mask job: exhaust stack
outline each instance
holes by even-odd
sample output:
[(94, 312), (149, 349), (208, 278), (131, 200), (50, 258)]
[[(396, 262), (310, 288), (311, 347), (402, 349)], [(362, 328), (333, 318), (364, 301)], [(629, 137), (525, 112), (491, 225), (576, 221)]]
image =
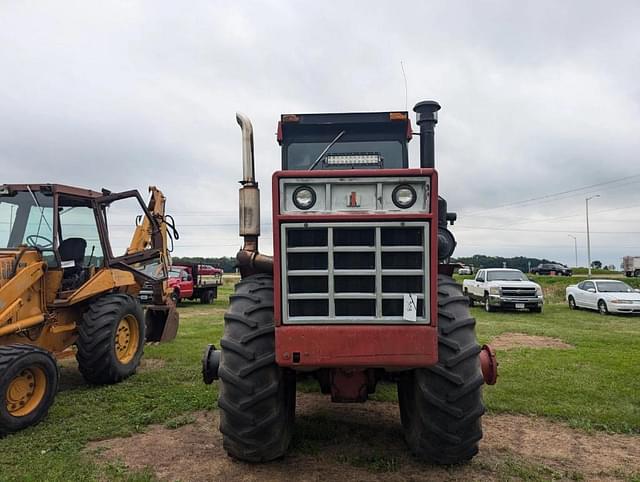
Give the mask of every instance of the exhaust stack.
[(437, 121), (437, 112), (442, 107), (435, 101), (423, 101), (416, 104), (413, 109), (417, 114), (417, 120), (420, 130), (420, 164), (421, 168), (434, 168), (435, 164), (435, 155), (434, 132)]
[(258, 254), (258, 240), (260, 233), (260, 195), (258, 184), (255, 179), (253, 128), (250, 119), (239, 111), (236, 115), (236, 119), (242, 131), (242, 152), (243, 178), (240, 182), (242, 186), (239, 191), (239, 235), (244, 238), (244, 245), (236, 256), (239, 269), (242, 277), (257, 273), (273, 273), (273, 257)]
[(258, 238), (260, 234), (260, 201), (258, 184), (255, 180), (254, 153), (253, 130), (252, 124), (249, 118), (241, 113), (236, 113), (236, 119), (242, 130), (242, 152), (243, 178), (240, 182), (242, 185), (239, 192), (239, 232), (240, 236), (244, 237), (244, 250), (253, 251), (258, 251)]

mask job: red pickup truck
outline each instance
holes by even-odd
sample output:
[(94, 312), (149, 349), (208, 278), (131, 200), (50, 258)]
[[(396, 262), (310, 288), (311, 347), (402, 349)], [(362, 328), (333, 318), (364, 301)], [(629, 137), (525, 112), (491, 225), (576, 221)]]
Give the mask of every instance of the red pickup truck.
[(193, 264), (191, 265), (174, 265), (170, 268), (168, 281), (169, 285), (173, 290), (172, 296), (176, 303), (184, 299), (194, 300), (199, 299), (201, 303), (206, 304), (212, 303), (217, 298), (217, 289), (223, 282), (222, 278), (223, 270), (209, 265), (203, 265)]

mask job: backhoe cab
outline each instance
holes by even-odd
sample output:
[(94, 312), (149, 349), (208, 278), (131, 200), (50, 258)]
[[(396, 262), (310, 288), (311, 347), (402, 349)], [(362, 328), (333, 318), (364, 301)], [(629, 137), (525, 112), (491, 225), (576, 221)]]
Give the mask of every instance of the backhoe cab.
[[(119, 193), (101, 192), (54, 184), (0, 185), (0, 435), (16, 431), (42, 420), (55, 396), (58, 382), (57, 359), (75, 354), (82, 374), (89, 383), (115, 383), (134, 373), (142, 356), (145, 339), (157, 341), (174, 339), (178, 324), (177, 312), (170, 301), (166, 281), (169, 259), (167, 240), (174, 223), (164, 215), (165, 198), (157, 188), (150, 187), (151, 199), (146, 206), (137, 190)], [(144, 314), (136, 296), (144, 281), (153, 283), (154, 303)]]

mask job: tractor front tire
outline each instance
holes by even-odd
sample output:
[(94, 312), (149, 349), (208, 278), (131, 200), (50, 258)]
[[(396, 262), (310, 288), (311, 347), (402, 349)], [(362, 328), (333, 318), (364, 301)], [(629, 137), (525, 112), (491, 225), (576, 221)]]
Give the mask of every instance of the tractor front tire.
[(131, 296), (124, 294), (108, 294), (93, 301), (84, 315), (78, 327), (79, 336), (76, 343), (78, 350), (76, 356), (79, 365), (79, 369), (86, 381), (92, 384), (110, 384), (117, 383), (135, 373), (139, 365), (143, 353), (146, 331), (143, 311), (139, 303)]
[(59, 373), (56, 361), (50, 353), (35, 346), (20, 344), (0, 346), (0, 436), (13, 433), (38, 423), (45, 417), (56, 396), (59, 380)]
[(467, 299), (462, 293), (460, 287), (450, 276), (438, 275), (438, 362), (434, 367), (413, 369), (402, 374), (398, 383), (398, 390), (401, 418), (405, 439), (413, 454), (424, 461), (445, 465), (461, 463), (470, 460), (478, 451), (478, 444), (482, 437), (481, 417), (485, 410), (482, 398), (482, 386), (484, 382), (481, 370), (479, 357), (480, 347), (477, 342), (475, 332), (475, 319), (470, 316)]
[(220, 410), (220, 430), (223, 436), (223, 446), (230, 456), (247, 462), (264, 462), (283, 457), (292, 439), (295, 411), (295, 375), (293, 371), (281, 368), (275, 363), (275, 341), (273, 305), (273, 280), (270, 275), (256, 274), (245, 278), (236, 285), (234, 294), (230, 298), (230, 304), (225, 316), (224, 336), (221, 340), (221, 357), (219, 369), (220, 385), (218, 403)]

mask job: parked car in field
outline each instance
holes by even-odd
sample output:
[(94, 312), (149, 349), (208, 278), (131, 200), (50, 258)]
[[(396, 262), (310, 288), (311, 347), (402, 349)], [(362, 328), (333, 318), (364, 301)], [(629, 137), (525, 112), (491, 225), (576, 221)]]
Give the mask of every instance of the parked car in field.
[(572, 270), (564, 265), (552, 263), (546, 263), (544, 264), (540, 264), (536, 267), (533, 268), (529, 271), (533, 274), (542, 275), (549, 275), (553, 274), (557, 275), (570, 276), (572, 275)]
[(457, 272), (460, 275), (469, 275), (473, 274), (473, 270), (472, 267), (468, 266), (463, 266), (459, 268)]
[(611, 313), (640, 313), (640, 292), (634, 289), (627, 284), (619, 280), (599, 279), (597, 280), (586, 280), (576, 285), (571, 285), (566, 288), (566, 299), (570, 309), (576, 309), (583, 308), (597, 310), (604, 315)]
[(534, 312), (541, 312), (543, 305), (543, 295), (541, 286), (529, 280), (519, 269), (494, 268), (492, 269), (482, 269), (478, 271), (475, 278), (463, 281), (463, 293), (469, 297), (471, 306), (476, 301), (482, 303), (486, 311), (490, 312), (499, 309), (527, 309)]

